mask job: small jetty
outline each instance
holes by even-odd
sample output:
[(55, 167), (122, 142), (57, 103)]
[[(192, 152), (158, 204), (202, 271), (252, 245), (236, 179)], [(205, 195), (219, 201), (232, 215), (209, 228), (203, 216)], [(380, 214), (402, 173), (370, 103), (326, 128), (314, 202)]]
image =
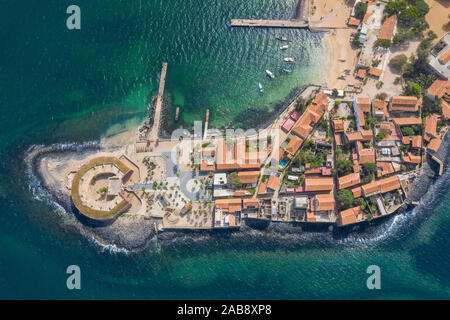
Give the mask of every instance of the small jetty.
[(204, 135), (203, 139), (206, 140), (207, 136), (208, 127), (209, 117), (210, 110), (207, 107), (206, 112), (205, 124)]
[(283, 28), (309, 28), (309, 23), (305, 20), (268, 20), (238, 19), (231, 19), (231, 27), (260, 27)]
[(157, 139), (159, 134), (161, 118), (161, 114), (163, 102), (163, 100), (165, 85), (167, 69), (167, 63), (163, 61), (162, 67), (159, 86), (158, 95), (156, 99), (155, 109), (154, 112), (154, 116), (153, 125), (149, 135), (149, 138), (153, 139)]
[(178, 121), (179, 117), (179, 115), (180, 107), (178, 107), (176, 108), (175, 121)]

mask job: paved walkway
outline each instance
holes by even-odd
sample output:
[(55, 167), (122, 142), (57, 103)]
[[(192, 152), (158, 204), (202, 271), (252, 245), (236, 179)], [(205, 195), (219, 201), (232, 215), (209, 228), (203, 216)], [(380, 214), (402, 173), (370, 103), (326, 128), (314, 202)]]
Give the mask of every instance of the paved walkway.
[(163, 100), (165, 84), (167, 68), (167, 63), (164, 62), (162, 65), (161, 75), (160, 80), (158, 94), (155, 107), (154, 113), (153, 126), (149, 134), (149, 139), (153, 139), (154, 140), (158, 138), (159, 130), (160, 130), (161, 114), (163, 104)]

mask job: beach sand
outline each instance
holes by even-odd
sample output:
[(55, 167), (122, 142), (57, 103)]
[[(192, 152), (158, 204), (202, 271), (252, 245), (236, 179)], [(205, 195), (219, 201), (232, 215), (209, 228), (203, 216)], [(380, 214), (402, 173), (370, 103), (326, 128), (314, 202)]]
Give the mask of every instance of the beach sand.
[[(311, 0), (310, 7), (310, 20), (316, 27), (326, 27), (339, 28), (328, 31), (323, 42), (329, 53), (329, 63), (326, 82), (329, 88), (343, 89), (351, 82), (355, 83), (355, 78), (352, 76), (347, 76), (346, 80), (337, 79), (343, 72), (346, 69), (353, 71), (357, 61), (357, 50), (352, 48), (350, 41), (350, 36), (354, 29), (347, 28), (346, 21), (350, 15), (352, 7), (348, 5), (346, 0), (329, 1), (325, 0)], [(345, 59), (345, 61), (339, 61), (339, 59)]]
[(450, 13), (450, 1), (446, 0), (424, 0), (430, 6), (430, 10), (425, 17), (430, 26), (430, 29), (436, 33), (438, 37), (437, 41), (445, 34), (450, 31), (450, 21), (448, 17), (448, 13)]

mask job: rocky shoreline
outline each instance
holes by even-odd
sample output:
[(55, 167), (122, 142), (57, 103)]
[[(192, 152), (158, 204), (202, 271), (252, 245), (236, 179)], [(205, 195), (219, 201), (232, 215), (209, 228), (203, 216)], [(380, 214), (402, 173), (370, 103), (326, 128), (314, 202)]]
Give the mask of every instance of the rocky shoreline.
[[(64, 208), (65, 212), (69, 215), (75, 216), (71, 200), (69, 194), (62, 191), (65, 188), (62, 182), (56, 180), (42, 163), (50, 159), (63, 164), (67, 159), (77, 157), (82, 158), (99, 151), (101, 147), (97, 141), (84, 144), (58, 144), (50, 146), (38, 148), (30, 151), (25, 160), (30, 167), (31, 174), (38, 179), (38, 185), (33, 188), (42, 188), (51, 195), (54, 201)], [(79, 231), (99, 244), (106, 246), (113, 246), (130, 251), (138, 251), (146, 247), (149, 241), (154, 237), (156, 233), (153, 220), (132, 216), (122, 215), (112, 224), (107, 226), (95, 227), (86, 225), (77, 220), (77, 226)]]
[[(256, 225), (248, 221), (238, 230), (222, 230), (164, 231), (157, 235), (154, 224), (156, 220), (133, 216), (121, 215), (112, 225), (100, 227), (91, 227), (83, 224), (77, 220), (78, 229), (83, 234), (103, 246), (124, 249), (128, 252), (138, 252), (148, 247), (149, 244), (156, 236), (161, 243), (174, 242), (174, 240), (193, 241), (200, 239), (208, 239), (227, 238), (237, 234), (250, 234), (256, 232), (261, 232), (271, 237), (282, 236), (286, 234), (308, 237), (307, 234), (321, 234), (329, 240), (336, 239), (343, 239), (351, 233), (355, 233), (361, 235), (375, 232), (378, 225), (413, 207), (412, 202), (419, 201), (427, 192), (438, 176), (431, 162), (427, 161), (413, 183), (407, 196), (407, 202), (393, 213), (388, 216), (365, 223), (361, 223), (350, 228), (330, 228), (326, 225), (322, 228), (310, 228), (304, 224), (269, 222)], [(69, 194), (61, 191), (64, 187), (60, 181), (56, 181), (41, 162), (50, 159), (63, 163), (68, 159), (73, 157), (82, 158), (99, 151), (103, 148), (98, 141), (82, 144), (62, 144), (36, 148), (28, 153), (26, 161), (30, 166), (33, 175), (38, 179), (40, 184), (69, 215), (74, 215)], [(444, 138), (437, 155), (443, 162), (445, 167), (448, 163), (448, 155), (450, 148), (450, 140), (448, 132)]]

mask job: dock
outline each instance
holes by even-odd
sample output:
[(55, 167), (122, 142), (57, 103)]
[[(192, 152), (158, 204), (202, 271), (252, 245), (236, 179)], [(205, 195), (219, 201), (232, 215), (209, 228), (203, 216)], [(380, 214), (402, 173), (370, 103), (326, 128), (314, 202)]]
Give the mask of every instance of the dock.
[(204, 140), (206, 140), (208, 127), (209, 117), (209, 109), (206, 109), (206, 116), (205, 123), (204, 136)]
[(153, 124), (152, 128), (150, 132), (149, 137), (151, 139), (157, 139), (159, 134), (161, 118), (161, 113), (162, 109), (164, 92), (165, 86), (167, 67), (167, 63), (163, 61), (162, 67), (159, 85), (158, 94), (155, 105)]
[(176, 110), (175, 121), (178, 121), (179, 117), (179, 115), (180, 107), (177, 107)]
[(241, 19), (231, 19), (231, 27), (259, 27), (282, 28), (309, 28), (309, 23), (305, 20), (263, 20)]

